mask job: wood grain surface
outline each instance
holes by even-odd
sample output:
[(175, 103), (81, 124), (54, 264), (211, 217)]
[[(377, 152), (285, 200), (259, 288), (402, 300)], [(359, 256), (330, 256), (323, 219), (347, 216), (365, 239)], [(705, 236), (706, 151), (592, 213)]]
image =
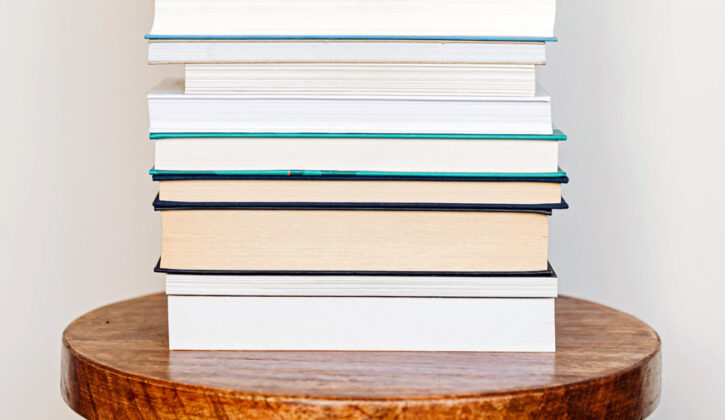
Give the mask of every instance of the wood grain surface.
[(167, 351), (166, 296), (158, 294), (121, 302), (87, 313), (70, 324), (63, 334), (61, 393), (69, 407), (88, 419), (431, 419), (642, 419), (651, 413), (659, 402), (661, 361), (659, 337), (650, 327), (630, 315), (590, 302), (564, 297), (557, 299), (557, 353), (528, 353), (299, 352), (233, 352)]

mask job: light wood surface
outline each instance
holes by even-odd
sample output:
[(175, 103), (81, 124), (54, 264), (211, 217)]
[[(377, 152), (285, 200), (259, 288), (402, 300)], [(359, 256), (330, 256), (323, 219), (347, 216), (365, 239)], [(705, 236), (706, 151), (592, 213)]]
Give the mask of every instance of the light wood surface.
[(518, 353), (290, 352), (168, 352), (165, 295), (158, 294), (121, 302), (87, 313), (70, 324), (63, 334), (61, 393), (71, 408), (88, 419), (343, 419), (580, 419), (639, 419), (649, 415), (660, 401), (661, 361), (659, 337), (650, 327), (630, 315), (590, 302), (564, 297), (557, 299), (557, 352), (545, 354)]

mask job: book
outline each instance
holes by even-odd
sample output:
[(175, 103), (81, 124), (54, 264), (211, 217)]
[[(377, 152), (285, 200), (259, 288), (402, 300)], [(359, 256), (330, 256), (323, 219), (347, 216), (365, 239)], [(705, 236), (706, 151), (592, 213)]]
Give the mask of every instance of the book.
[(409, 179), (405, 180), (325, 179), (300, 179), (289, 177), (285, 179), (190, 179), (162, 180), (158, 182), (160, 200), (169, 202), (268, 203), (400, 203), (438, 203), (524, 205), (548, 205), (552, 207), (561, 202), (562, 184), (558, 182), (482, 181), (437, 181)]
[(332, 95), (338, 94), (390, 96), (428, 96), (433, 95), (487, 97), (496, 96), (509, 97), (513, 96), (530, 97), (535, 96), (535, 65), (472, 64), (376, 63), (244, 63), (240, 64), (186, 64), (185, 69), (185, 94), (250, 94), (254, 95), (289, 94)]
[(539, 88), (534, 98), (510, 97), (458, 97), (432, 96), (428, 97), (412, 96), (334, 95), (187, 95), (183, 93), (183, 81), (171, 80), (162, 83), (148, 94), (150, 132), (232, 132), (295, 133), (447, 133), (502, 134), (553, 134), (549, 95)]
[(428, 205), (411, 209), (373, 206), (357, 208), (343, 204), (311, 209), (308, 205), (292, 208), (266, 203), (245, 207), (236, 203), (172, 203), (169, 207), (157, 202), (156, 209), (160, 210), (162, 225), (162, 246), (160, 267), (168, 269), (295, 272), (299, 271), (380, 272), (479, 272), (542, 271), (548, 269), (548, 216), (551, 210), (522, 206), (508, 209), (492, 207), (489, 211), (475, 210), (445, 211), (439, 207)]
[(406, 138), (258, 138), (251, 137), (237, 138), (171, 138), (155, 140), (155, 170), (190, 171), (278, 170), (282, 169), (334, 171), (428, 172), (514, 173), (545, 172), (556, 172), (558, 168), (558, 141), (542, 136), (538, 139), (460, 139), (428, 138), (424, 139)]
[(550, 352), (555, 350), (554, 298), (428, 298), (302, 297), (168, 296), (169, 346), (170, 350), (335, 350), (358, 351), (493, 351)]
[(460, 173), (400, 173), (313, 171), (162, 171), (151, 169), (152, 179), (159, 182), (159, 198), (155, 203), (176, 202), (172, 207), (187, 206), (195, 202), (235, 203), (240, 204), (261, 203), (292, 206), (332, 203), (348, 203), (354, 206), (388, 204), (394, 207), (408, 204), (416, 206), (420, 205), (465, 206), (480, 208), (489, 208), (493, 205), (499, 205), (503, 208), (538, 206), (542, 208), (562, 208), (561, 185), (570, 181), (562, 169), (552, 173), (496, 173), (482, 174)]
[(343, 180), (366, 181), (380, 180), (397, 181), (464, 181), (487, 182), (544, 182), (567, 183), (569, 179), (566, 173), (560, 167), (556, 172), (538, 173), (473, 173), (451, 172), (440, 173), (434, 172), (395, 172), (339, 171), (299, 170), (291, 170), (293, 169), (252, 171), (241, 170), (227, 171), (186, 171), (158, 170), (152, 167), (149, 171), (154, 181), (183, 180), (216, 180), (239, 179), (251, 180), (255, 179), (294, 180)]
[(518, 297), (541, 298), (553, 298), (557, 296), (557, 277), (551, 266), (544, 272), (523, 272), (495, 273), (487, 275), (469, 275), (457, 273), (423, 273), (403, 275), (377, 274), (341, 274), (330, 272), (277, 274), (273, 273), (251, 273), (239, 274), (209, 270), (174, 270), (162, 269), (157, 265), (155, 271), (165, 273), (166, 294), (173, 295), (219, 296), (326, 296), (343, 297), (347, 296), (370, 297), (476, 297), (505, 298)]
[(148, 51), (148, 61), (152, 64), (189, 63), (396, 63), (521, 64), (545, 64), (546, 60), (545, 42), (505, 41), (406, 40), (316, 39), (247, 39), (223, 40), (179, 39), (167, 40), (154, 38), (149, 40)]
[(158, 210), (182, 210), (231, 209), (247, 210), (252, 209), (278, 209), (323, 210), (447, 210), (506, 211), (539, 212), (549, 213), (554, 209), (568, 209), (568, 203), (562, 198), (556, 203), (537, 204), (455, 203), (395, 202), (345, 202), (311, 201), (293, 202), (281, 201), (263, 202), (253, 201), (231, 202), (197, 202), (181, 202), (160, 200), (158, 194), (152, 205)]
[(153, 26), (148, 37), (153, 38), (183, 38), (284, 37), (426, 37), (439, 38), (458, 37), (466, 39), (517, 38), (550, 38), (553, 34), (556, 0), (454, 0), (440, 1), (418, 0), (310, 0), (306, 1), (274, 0), (156, 0)]

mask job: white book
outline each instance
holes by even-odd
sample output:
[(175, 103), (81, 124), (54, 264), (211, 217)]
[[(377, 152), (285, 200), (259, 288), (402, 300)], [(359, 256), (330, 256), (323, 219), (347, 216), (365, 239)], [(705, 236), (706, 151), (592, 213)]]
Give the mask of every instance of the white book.
[(363, 296), (394, 297), (485, 297), (553, 298), (557, 296), (557, 277), (552, 273), (540, 276), (494, 276), (398, 275), (252, 275), (226, 274), (166, 274), (166, 293), (170, 295), (230, 296)]
[(539, 88), (533, 98), (509, 97), (416, 96), (336, 95), (185, 95), (182, 80), (164, 82), (148, 94), (150, 127), (151, 132), (252, 132), (283, 133), (398, 133), (552, 134), (551, 106), (549, 95)]
[(523, 173), (552, 172), (558, 171), (558, 140), (468, 139), (331, 138), (172, 138), (155, 140), (155, 170), (197, 171), (278, 170), (367, 171), (403, 172)]
[(176, 63), (236, 63), (329, 62), (406, 63), (491, 63), (516, 64), (546, 64), (545, 42), (427, 41), (423, 40), (415, 41), (398, 40), (394, 41), (332, 40), (317, 41), (303, 40), (243, 40), (225, 41), (183, 40), (165, 41), (151, 40), (148, 47), (148, 61), (153, 64)]
[(318, 0), (156, 0), (154, 22), (150, 35), (155, 36), (400, 36), (518, 37), (549, 37), (553, 35), (556, 4), (554, 0)]
[(481, 97), (494, 96), (509, 97), (513, 96), (530, 97), (535, 96), (535, 69), (533, 65), (434, 64), (369, 63), (248, 63), (244, 64), (186, 64), (185, 69), (185, 94), (244, 94), (263, 95), (272, 94), (329, 95), (344, 94), (348, 95), (411, 96), (462, 96)]
[(168, 296), (169, 346), (170, 350), (330, 350), (353, 351), (486, 351), (509, 352), (555, 352), (554, 298), (374, 298), (338, 297), (232, 297)]

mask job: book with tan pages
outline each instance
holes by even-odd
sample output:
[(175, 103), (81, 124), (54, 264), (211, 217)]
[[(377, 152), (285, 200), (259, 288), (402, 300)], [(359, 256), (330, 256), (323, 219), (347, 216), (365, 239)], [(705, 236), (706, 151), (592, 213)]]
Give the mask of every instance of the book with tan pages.
[(160, 209), (162, 224), (161, 268), (249, 271), (275, 271), (426, 272), (486, 272), (547, 270), (548, 264), (548, 210), (490, 211), (389, 210), (319, 209), (267, 208), (231, 209), (218, 208), (208, 209)]

